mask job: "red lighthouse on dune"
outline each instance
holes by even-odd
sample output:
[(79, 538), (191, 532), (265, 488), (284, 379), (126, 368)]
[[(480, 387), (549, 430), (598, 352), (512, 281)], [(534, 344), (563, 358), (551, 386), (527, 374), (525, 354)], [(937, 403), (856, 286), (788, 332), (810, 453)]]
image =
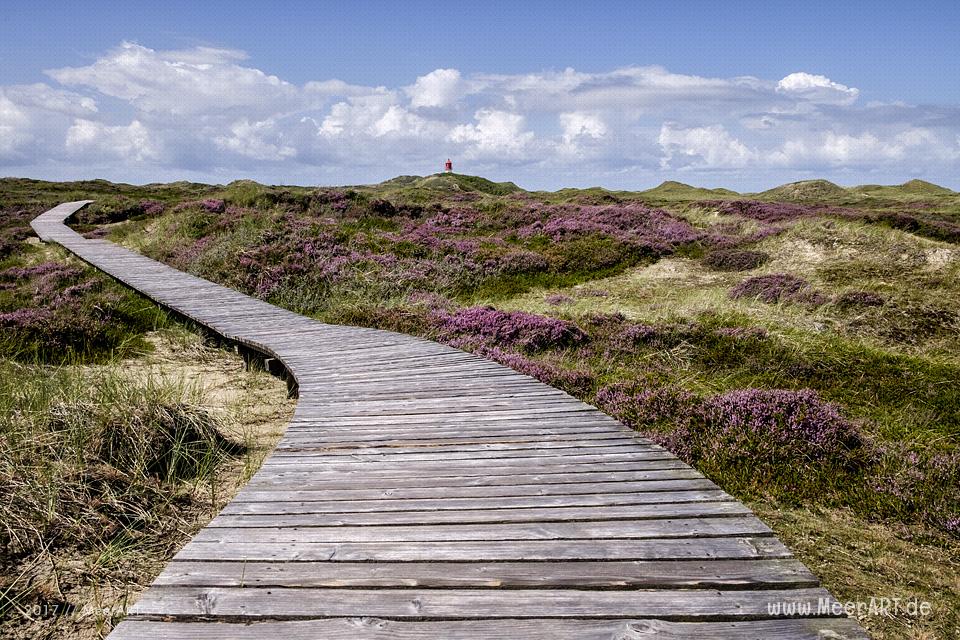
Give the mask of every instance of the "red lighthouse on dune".
[(451, 173), (453, 170), (452, 161), (448, 158), (444, 164), (444, 172)]

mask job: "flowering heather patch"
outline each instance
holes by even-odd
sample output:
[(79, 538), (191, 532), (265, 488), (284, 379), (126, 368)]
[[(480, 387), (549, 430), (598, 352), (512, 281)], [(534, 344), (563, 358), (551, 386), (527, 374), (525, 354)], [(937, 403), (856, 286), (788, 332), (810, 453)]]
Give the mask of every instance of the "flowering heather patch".
[[(852, 423), (841, 415), (837, 406), (823, 401), (816, 392), (808, 389), (790, 390), (743, 389), (726, 393), (711, 399), (705, 405), (708, 418), (714, 426), (714, 436), (726, 440), (741, 443), (745, 453), (755, 452), (758, 459), (776, 459), (785, 455), (791, 458), (814, 461), (843, 459), (848, 453), (863, 446), (863, 439)], [(726, 446), (723, 455), (736, 454), (736, 448)]]
[(556, 293), (554, 294), (550, 294), (545, 297), (545, 302), (550, 305), (555, 306), (559, 306), (573, 303), (574, 299), (568, 295)]
[(60, 279), (64, 279), (73, 278), (79, 276), (81, 272), (77, 269), (61, 263), (49, 261), (25, 267), (11, 267), (0, 272), (0, 280), (17, 280), (28, 279), (40, 276), (54, 276)]
[(809, 283), (801, 278), (785, 273), (778, 273), (752, 277), (743, 281), (730, 290), (730, 297), (734, 299), (753, 298), (771, 304), (779, 302), (801, 302), (816, 305), (823, 304), (826, 300), (825, 296), (810, 287)]
[(644, 431), (659, 426), (682, 424), (696, 414), (701, 400), (695, 395), (675, 386), (664, 385), (653, 386), (637, 389), (626, 383), (617, 383), (600, 388), (595, 397), (596, 405), (631, 427)]
[(626, 244), (653, 250), (657, 253), (666, 254), (682, 245), (702, 240), (703, 234), (695, 229), (687, 222), (660, 209), (653, 209), (640, 204), (611, 206), (585, 206), (557, 205), (546, 207), (535, 207), (540, 219), (518, 230), (518, 235), (523, 238), (544, 236), (558, 242), (588, 235), (602, 235)]
[(704, 258), (703, 263), (707, 266), (716, 270), (723, 271), (744, 271), (756, 268), (766, 263), (770, 258), (769, 254), (760, 251), (742, 250), (722, 249), (713, 251)]
[(657, 328), (650, 325), (642, 324), (631, 324), (626, 327), (619, 336), (619, 341), (624, 345), (633, 346), (643, 344), (650, 344), (663, 335)]
[(699, 207), (715, 210), (722, 214), (739, 216), (763, 222), (770, 223), (788, 221), (820, 215), (824, 212), (824, 207), (813, 207), (799, 204), (782, 202), (766, 202), (750, 200), (731, 200), (727, 201), (701, 201), (694, 204)]
[(549, 263), (546, 258), (536, 252), (525, 250), (511, 250), (485, 262), (485, 267), (488, 271), (503, 274), (535, 273), (545, 271), (549, 268)]
[(580, 397), (586, 397), (592, 390), (595, 379), (589, 371), (567, 369), (545, 362), (536, 361), (518, 353), (505, 351), (495, 347), (491, 348), (482, 347), (474, 353), (509, 367), (517, 371), (535, 378), (545, 383), (562, 389), (573, 395)]
[(204, 199), (199, 203), (202, 209), (210, 213), (223, 213), (226, 207), (224, 201), (220, 199)]
[(343, 212), (347, 210), (349, 206), (349, 199), (346, 192), (339, 190), (330, 190), (319, 193), (317, 197), (318, 202), (329, 205), (331, 209), (337, 212)]
[(932, 525), (960, 538), (960, 463), (960, 452), (947, 453), (932, 451), (904, 451), (904, 445), (880, 444), (874, 455), (876, 470), (871, 487), (877, 497), (876, 509), (881, 511), (884, 516), (906, 519), (918, 516)]
[(154, 200), (141, 200), (138, 205), (143, 215), (150, 216), (156, 216), (162, 214), (165, 208), (164, 204), (162, 202)]
[(406, 301), (411, 304), (424, 306), (430, 309), (441, 309), (452, 310), (454, 306), (453, 302), (441, 295), (430, 291), (413, 291), (406, 296)]
[(459, 346), (482, 345), (493, 347), (512, 347), (531, 352), (576, 346), (588, 340), (586, 334), (573, 323), (528, 313), (500, 311), (490, 307), (471, 307), (454, 312), (438, 311), (432, 315), (432, 322), (442, 340)]
[(19, 329), (42, 330), (45, 326), (52, 318), (52, 311), (49, 309), (31, 308), (21, 308), (8, 312), (0, 313), (0, 327), (4, 327), (15, 330)]
[(827, 484), (868, 470), (869, 454), (867, 443), (856, 427), (840, 413), (837, 406), (823, 401), (817, 393), (809, 389), (793, 390), (741, 389), (705, 399), (673, 386), (654, 386), (637, 390), (621, 383), (600, 389), (595, 396), (597, 405), (667, 447), (681, 458), (713, 477), (723, 477), (738, 489), (765, 492), (786, 492), (787, 497), (810, 496), (825, 491)]
[(0, 345), (0, 355), (27, 361), (59, 362), (77, 355), (92, 355), (124, 346), (135, 347), (138, 343), (129, 340), (131, 335), (153, 327), (156, 311), (131, 302), (130, 298), (103, 291), (103, 281), (98, 277), (86, 278), (83, 270), (57, 262), (50, 261), (28, 266), (8, 268), (0, 271)]

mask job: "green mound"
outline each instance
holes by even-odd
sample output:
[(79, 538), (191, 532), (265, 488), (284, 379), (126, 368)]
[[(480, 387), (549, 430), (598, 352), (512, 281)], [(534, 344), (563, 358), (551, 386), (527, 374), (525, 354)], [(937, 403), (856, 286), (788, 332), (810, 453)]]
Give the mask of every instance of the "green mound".
[(759, 198), (777, 200), (795, 200), (799, 201), (818, 200), (828, 198), (842, 197), (848, 194), (847, 190), (838, 185), (826, 180), (808, 180), (785, 184), (757, 194)]
[(414, 185), (419, 181), (423, 180), (423, 176), (411, 175), (400, 175), (382, 182), (375, 186), (384, 187), (397, 187), (410, 186)]
[(442, 173), (424, 177), (408, 185), (410, 186), (435, 190), (454, 192), (458, 191), (479, 192), (494, 195), (503, 195), (523, 191), (522, 189), (512, 182), (495, 182), (479, 176), (474, 176), (452, 173)]
[(851, 188), (851, 192), (869, 196), (893, 198), (904, 197), (918, 197), (935, 196), (954, 195), (953, 191), (944, 187), (923, 180), (915, 179), (899, 185), (879, 185), (873, 184), (856, 186)]
[(923, 180), (913, 179), (902, 184), (899, 188), (906, 192), (912, 194), (932, 195), (939, 194), (950, 194), (954, 193), (952, 190)]
[(698, 187), (675, 181), (666, 181), (651, 189), (639, 192), (641, 197), (665, 200), (690, 200), (734, 196), (739, 196), (737, 192), (722, 188), (712, 189)]

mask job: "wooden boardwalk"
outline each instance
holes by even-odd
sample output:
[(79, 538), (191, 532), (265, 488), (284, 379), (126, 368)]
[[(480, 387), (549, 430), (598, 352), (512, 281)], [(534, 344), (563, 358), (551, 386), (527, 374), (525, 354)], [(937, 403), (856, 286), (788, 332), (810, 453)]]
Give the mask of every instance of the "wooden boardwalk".
[[(84, 239), (62, 223), (86, 202), (62, 204), (33, 220), (41, 239), (55, 242), (144, 295), (248, 349), (276, 359), (294, 376), (300, 392), (296, 413), (276, 449), (232, 502), (179, 552), (109, 637), (116, 639), (260, 638), (387, 639), (620, 639), (647, 638), (862, 639), (868, 636), (852, 621), (823, 614), (819, 606), (832, 600), (816, 579), (750, 511), (696, 471), (600, 411), (527, 376), (447, 346), (391, 332), (323, 324), (174, 269), (106, 241)], [(777, 614), (776, 606), (800, 607)]]

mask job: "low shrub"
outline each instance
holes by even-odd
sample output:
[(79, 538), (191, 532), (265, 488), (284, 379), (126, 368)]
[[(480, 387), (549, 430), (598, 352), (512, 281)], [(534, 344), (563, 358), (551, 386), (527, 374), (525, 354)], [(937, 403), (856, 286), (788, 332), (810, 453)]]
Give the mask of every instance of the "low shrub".
[(843, 309), (852, 308), (877, 307), (884, 305), (886, 301), (884, 297), (878, 294), (866, 291), (849, 291), (841, 294), (835, 298), (835, 304)]
[(726, 249), (728, 250), (716, 250), (708, 254), (703, 260), (703, 264), (718, 271), (747, 271), (758, 267), (768, 262), (770, 258), (769, 254), (759, 251)]
[(826, 300), (825, 296), (811, 287), (808, 282), (801, 278), (785, 273), (776, 273), (749, 278), (743, 281), (730, 290), (730, 297), (734, 299), (753, 298), (771, 304), (779, 302), (801, 302), (816, 305), (823, 304)]
[(134, 294), (95, 275), (86, 267), (80, 268), (52, 261), (21, 267), (10, 267), (0, 272), (0, 355), (23, 361), (56, 363), (80, 359), (102, 359), (115, 352), (128, 353), (146, 347), (139, 336), (165, 322), (164, 313)]
[(432, 313), (432, 322), (441, 339), (457, 346), (481, 345), (503, 348), (517, 348), (529, 352), (571, 347), (584, 343), (588, 336), (574, 323), (529, 313), (500, 311), (492, 307), (473, 307), (450, 312), (442, 310)]

